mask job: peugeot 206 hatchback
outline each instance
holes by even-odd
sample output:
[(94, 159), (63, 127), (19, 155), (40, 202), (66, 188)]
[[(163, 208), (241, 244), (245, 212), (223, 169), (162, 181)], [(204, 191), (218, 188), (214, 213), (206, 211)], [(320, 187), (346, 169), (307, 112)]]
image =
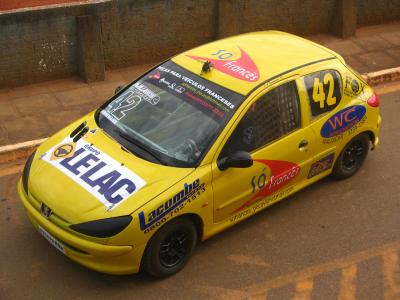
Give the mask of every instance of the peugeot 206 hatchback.
[(247, 218), (261, 210), (330, 174), (341, 179), (352, 176), (359, 170), (369, 151), (377, 145), (380, 123), (379, 98), (360, 76), (347, 66), (339, 55), (321, 46), (301, 38), (280, 32), (269, 31), (241, 35), (213, 42), (182, 53), (160, 64), (123, 88), (102, 106), (61, 130), (45, 142), (30, 156), (18, 185), (19, 196), (34, 226), (53, 246), (73, 260), (94, 270), (115, 274), (135, 273), (142, 269), (155, 276), (161, 277), (176, 273), (186, 264), (196, 244)]

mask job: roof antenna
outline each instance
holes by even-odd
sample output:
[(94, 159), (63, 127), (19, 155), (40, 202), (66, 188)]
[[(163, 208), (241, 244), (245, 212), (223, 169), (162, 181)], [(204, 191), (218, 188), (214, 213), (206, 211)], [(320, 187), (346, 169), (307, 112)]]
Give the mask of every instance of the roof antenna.
[(205, 61), (203, 64), (202, 69), (200, 75), (202, 75), (211, 71), (211, 70), (214, 66), (211, 61)]

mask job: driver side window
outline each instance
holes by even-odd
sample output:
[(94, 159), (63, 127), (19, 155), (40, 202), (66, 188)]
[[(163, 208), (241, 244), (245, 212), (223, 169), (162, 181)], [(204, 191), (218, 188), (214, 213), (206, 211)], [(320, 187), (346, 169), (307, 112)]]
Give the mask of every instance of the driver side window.
[(299, 97), (296, 84), (293, 80), (280, 86), (270, 91), (259, 98), (250, 108), (243, 117), (223, 148), (220, 157), (227, 157), (238, 151), (244, 151), (251, 152), (268, 144), (284, 136), (300, 127), (300, 114)]

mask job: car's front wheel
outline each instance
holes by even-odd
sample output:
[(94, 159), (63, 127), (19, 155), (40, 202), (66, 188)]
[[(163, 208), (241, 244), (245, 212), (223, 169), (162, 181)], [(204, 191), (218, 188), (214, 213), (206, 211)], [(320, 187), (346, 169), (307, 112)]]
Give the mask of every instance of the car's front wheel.
[(144, 255), (143, 268), (148, 274), (157, 277), (165, 277), (176, 273), (182, 269), (189, 259), (195, 247), (197, 240), (197, 231), (195, 226), (191, 220), (187, 218), (179, 218), (169, 222), (159, 229), (151, 239), (147, 247)]
[(332, 176), (337, 179), (344, 179), (353, 176), (360, 168), (367, 156), (369, 149), (370, 143), (370, 139), (366, 133), (363, 133), (356, 136), (351, 140), (346, 145), (339, 156), (335, 164), (333, 169)]

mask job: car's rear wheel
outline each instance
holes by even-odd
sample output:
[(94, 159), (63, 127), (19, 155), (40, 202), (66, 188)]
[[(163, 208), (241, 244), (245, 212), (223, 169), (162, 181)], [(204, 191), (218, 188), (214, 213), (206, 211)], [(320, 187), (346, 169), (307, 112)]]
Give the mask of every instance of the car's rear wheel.
[(370, 144), (370, 140), (367, 134), (363, 133), (356, 136), (351, 140), (346, 145), (339, 156), (335, 164), (333, 169), (332, 176), (337, 179), (343, 179), (348, 178), (352, 176), (359, 170), (366, 158), (368, 153)]
[(179, 218), (169, 222), (156, 232), (150, 241), (145, 252), (143, 264), (143, 269), (150, 275), (157, 277), (165, 277), (176, 273), (182, 269), (189, 259), (195, 247), (197, 239), (197, 231), (195, 226), (192, 221), (186, 218)]

